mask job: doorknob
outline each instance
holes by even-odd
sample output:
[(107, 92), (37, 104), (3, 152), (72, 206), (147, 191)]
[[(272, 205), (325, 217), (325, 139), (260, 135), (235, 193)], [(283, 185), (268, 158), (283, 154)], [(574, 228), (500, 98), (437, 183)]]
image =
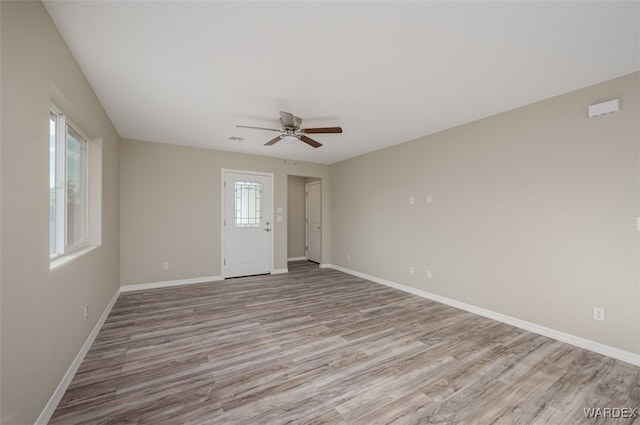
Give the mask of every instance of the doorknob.
[(270, 228), (266, 228), (264, 229), (266, 232), (270, 232), (272, 230)]

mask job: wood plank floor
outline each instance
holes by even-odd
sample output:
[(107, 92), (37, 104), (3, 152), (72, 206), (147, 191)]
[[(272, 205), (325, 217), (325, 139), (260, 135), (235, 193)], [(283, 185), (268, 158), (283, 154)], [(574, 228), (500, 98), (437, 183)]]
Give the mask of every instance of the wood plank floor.
[(289, 274), (242, 278), (210, 283), (122, 294), (52, 417), (51, 424), (539, 424), (640, 424), (640, 418), (585, 418), (584, 408), (640, 408), (640, 368), (632, 365), (330, 269), (320, 269), (311, 262), (289, 263)]

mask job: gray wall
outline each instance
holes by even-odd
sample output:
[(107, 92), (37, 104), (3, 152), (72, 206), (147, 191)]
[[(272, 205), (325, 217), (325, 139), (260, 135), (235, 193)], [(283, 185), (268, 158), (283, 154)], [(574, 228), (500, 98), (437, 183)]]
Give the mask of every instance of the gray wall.
[[(1, 291), (1, 424), (33, 424), (119, 286), (119, 137), (93, 92), (40, 2), (4, 2), (0, 4), (1, 16), (1, 110), (2, 114), (1, 201), (1, 244), (3, 248), (0, 273)], [(102, 173), (102, 245), (88, 254), (54, 271), (49, 270), (49, 219), (48, 198), (49, 176), (49, 110), (52, 100), (62, 108), (70, 119), (90, 137), (103, 140)], [(89, 319), (83, 320), (83, 307), (89, 305)]]
[[(639, 209), (639, 74), (636, 73), (400, 145), (331, 165), (331, 261), (338, 265), (639, 354), (640, 313), (638, 232), (635, 224)], [(621, 99), (621, 112), (588, 120), (587, 105), (615, 98)], [(597, 322), (592, 319), (593, 306), (606, 308), (606, 322)], [(417, 203), (409, 206), (409, 197), (414, 196)], [(409, 266), (415, 266), (415, 275), (409, 275)], [(426, 279), (427, 270), (432, 270), (432, 279)], [(430, 194), (432, 203), (425, 202)]]
[[(274, 222), (274, 267), (281, 270), (287, 268), (287, 189), (288, 175), (302, 175), (328, 179), (329, 165), (315, 164), (168, 144), (139, 141), (123, 140), (121, 148), (121, 273), (121, 284), (126, 285), (215, 276), (221, 275), (221, 172), (222, 168), (269, 173), (274, 173), (274, 208), (283, 207), (283, 222)], [(329, 202), (322, 206), (329, 222)], [(169, 261), (169, 270), (162, 270), (163, 261)], [(327, 250), (322, 258), (330, 257)], [(328, 241), (328, 232), (324, 236)]]

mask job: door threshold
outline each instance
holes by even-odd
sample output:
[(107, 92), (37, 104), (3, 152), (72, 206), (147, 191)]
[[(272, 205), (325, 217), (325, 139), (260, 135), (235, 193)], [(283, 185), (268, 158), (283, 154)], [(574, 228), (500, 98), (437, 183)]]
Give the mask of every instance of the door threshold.
[(269, 273), (264, 273), (248, 275), (238, 276), (229, 277), (225, 277), (224, 280), (236, 279), (250, 277), (263, 276), (267, 276), (272, 274), (268, 272)]

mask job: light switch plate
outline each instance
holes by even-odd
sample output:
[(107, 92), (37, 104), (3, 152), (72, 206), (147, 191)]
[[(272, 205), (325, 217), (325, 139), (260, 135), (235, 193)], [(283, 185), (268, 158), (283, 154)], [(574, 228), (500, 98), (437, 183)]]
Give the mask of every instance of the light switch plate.
[(604, 308), (598, 307), (593, 307), (593, 316), (594, 320), (603, 321), (605, 321), (605, 312)]

